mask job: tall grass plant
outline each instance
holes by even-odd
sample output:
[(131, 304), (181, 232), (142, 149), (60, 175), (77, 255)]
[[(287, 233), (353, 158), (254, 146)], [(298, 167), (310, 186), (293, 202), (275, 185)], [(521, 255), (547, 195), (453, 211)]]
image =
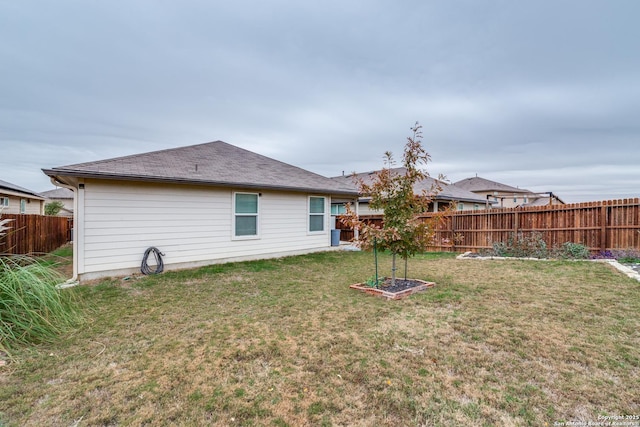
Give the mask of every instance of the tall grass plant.
[(72, 289), (61, 290), (56, 288), (56, 284), (61, 283), (65, 279), (51, 267), (46, 265), (31, 257), (19, 256), (0, 256), (0, 349), (9, 355), (16, 346), (50, 341), (57, 335), (79, 323), (82, 318)]

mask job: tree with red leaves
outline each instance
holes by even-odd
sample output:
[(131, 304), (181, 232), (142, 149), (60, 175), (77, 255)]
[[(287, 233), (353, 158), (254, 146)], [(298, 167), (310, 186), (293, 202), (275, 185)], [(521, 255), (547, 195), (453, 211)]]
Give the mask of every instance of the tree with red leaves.
[[(360, 237), (353, 243), (364, 249), (370, 249), (375, 245), (382, 250), (389, 250), (392, 254), (392, 287), (396, 283), (396, 259), (398, 255), (406, 262), (408, 258), (425, 251), (433, 236), (433, 223), (419, 217), (427, 211), (430, 203), (441, 189), (437, 182), (429, 189), (418, 193), (414, 191), (415, 184), (430, 176), (428, 172), (420, 168), (427, 165), (431, 158), (422, 145), (421, 125), (417, 122), (411, 129), (413, 135), (407, 138), (403, 156), (401, 172), (394, 168), (395, 162), (392, 153), (388, 151), (384, 154), (384, 168), (374, 173), (371, 180), (367, 181), (354, 175), (361, 197), (370, 198), (369, 206), (371, 210), (383, 210), (383, 225), (379, 226), (360, 219), (349, 204), (346, 213), (340, 218), (343, 223), (358, 231)], [(441, 175), (438, 179), (445, 179)]]

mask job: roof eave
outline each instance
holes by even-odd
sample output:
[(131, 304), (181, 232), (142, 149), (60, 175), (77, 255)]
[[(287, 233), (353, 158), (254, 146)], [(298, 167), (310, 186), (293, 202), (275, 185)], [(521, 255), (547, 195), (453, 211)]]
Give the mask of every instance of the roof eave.
[(32, 199), (37, 200), (44, 201), (48, 200), (46, 198), (40, 195), (37, 195), (33, 193), (24, 192), (6, 188), (0, 188), (0, 192), (7, 195)]
[[(449, 196), (440, 196), (435, 198), (435, 199), (452, 201), (457, 202), (467, 202), (481, 204), (486, 204), (488, 200), (481, 199), (465, 198)], [(491, 201), (488, 203), (496, 203), (492, 201)]]
[(358, 193), (347, 190), (340, 190), (324, 188), (303, 187), (291, 186), (278, 186), (266, 184), (262, 184), (235, 182), (227, 182), (207, 180), (197, 180), (184, 178), (118, 174), (102, 173), (55, 169), (41, 169), (45, 174), (63, 183), (69, 183), (64, 180), (60, 180), (60, 177), (67, 177), (91, 179), (101, 179), (119, 181), (153, 182), (158, 183), (186, 184), (235, 188), (260, 189), (267, 190), (275, 190), (310, 193), (321, 193), (346, 196), (357, 196)]

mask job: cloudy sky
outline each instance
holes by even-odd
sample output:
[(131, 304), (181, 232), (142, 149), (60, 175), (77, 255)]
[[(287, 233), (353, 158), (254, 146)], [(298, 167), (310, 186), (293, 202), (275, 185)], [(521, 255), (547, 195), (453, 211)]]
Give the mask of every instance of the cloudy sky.
[(452, 182), (475, 175), (538, 192), (553, 191), (566, 201), (575, 202), (640, 196), (640, 3), (636, 0), (474, 0), (260, 1), (154, 0), (102, 1), (0, 1), (0, 179), (40, 192), (54, 187), (39, 169), (218, 140), (222, 140), (327, 176), (381, 168), (383, 152), (390, 150), (400, 158), (410, 127), (418, 120), (423, 126), (424, 143), (433, 160), (427, 170), (433, 175), (444, 173)]

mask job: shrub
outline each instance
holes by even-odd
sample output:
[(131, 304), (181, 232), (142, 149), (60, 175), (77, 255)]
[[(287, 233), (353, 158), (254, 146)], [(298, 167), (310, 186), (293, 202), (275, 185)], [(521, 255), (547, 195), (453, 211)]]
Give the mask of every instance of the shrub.
[(58, 290), (55, 285), (65, 280), (55, 270), (30, 257), (18, 256), (20, 257), (0, 257), (0, 350), (8, 353), (19, 345), (49, 341), (57, 335), (80, 322), (81, 316), (72, 289)]
[(555, 258), (570, 259), (590, 259), (590, 252), (588, 247), (582, 244), (578, 243), (569, 242), (565, 242), (561, 247), (555, 250), (553, 254)]
[(534, 232), (526, 235), (523, 233), (512, 233), (508, 238), (506, 242), (497, 242), (493, 244), (493, 252), (495, 256), (510, 257), (525, 257), (544, 258), (548, 256), (548, 252), (546, 243), (543, 239), (541, 233)]

